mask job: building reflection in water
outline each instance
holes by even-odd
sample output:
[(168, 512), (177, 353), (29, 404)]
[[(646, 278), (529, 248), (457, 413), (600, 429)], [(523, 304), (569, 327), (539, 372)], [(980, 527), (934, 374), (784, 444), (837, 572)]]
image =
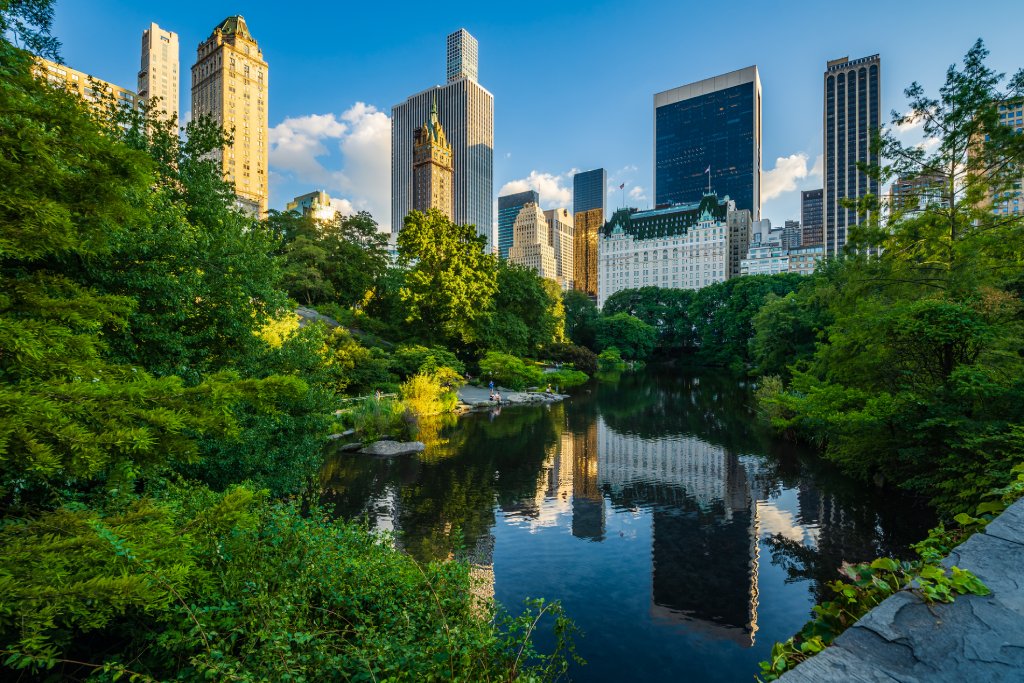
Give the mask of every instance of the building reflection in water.
[(601, 419), (597, 420), (599, 448), (598, 468), (600, 484), (617, 506), (651, 509), (653, 565), (651, 615), (714, 638), (725, 638), (746, 646), (753, 645), (757, 629), (759, 540), (757, 500), (747, 469), (737, 454), (687, 434), (653, 438), (617, 433)]
[(569, 516), (573, 537), (599, 542), (605, 539), (605, 495), (614, 507), (648, 510), (652, 517), (651, 554), (653, 561), (650, 611), (654, 618), (709, 637), (727, 639), (746, 647), (753, 645), (757, 629), (759, 538), (758, 499), (746, 466), (737, 454), (690, 435), (675, 435), (650, 438), (616, 432), (599, 416), (580, 431), (565, 430), (547, 449), (533, 494), (503, 508), (509, 522), (534, 528), (564, 525)]

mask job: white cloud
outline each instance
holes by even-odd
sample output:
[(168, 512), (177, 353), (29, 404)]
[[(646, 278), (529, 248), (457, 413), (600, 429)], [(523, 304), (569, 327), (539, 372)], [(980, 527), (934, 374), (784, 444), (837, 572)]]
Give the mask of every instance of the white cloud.
[(769, 201), (785, 193), (794, 191), (798, 189), (798, 181), (814, 177), (821, 178), (823, 162), (820, 154), (812, 167), (808, 168), (808, 156), (804, 153), (797, 153), (789, 156), (777, 158), (774, 168), (765, 172), (762, 180), (761, 193), (762, 201)]
[(646, 189), (638, 185), (636, 185), (631, 188), (627, 194), (629, 198), (638, 201), (647, 200)]
[(784, 157), (777, 158), (774, 168), (764, 172), (761, 185), (761, 195), (762, 199), (761, 216), (778, 223), (788, 219), (800, 219), (800, 191), (822, 187), (823, 165), (823, 156), (818, 154), (812, 166), (808, 167), (809, 156), (805, 153), (801, 152)]
[(349, 214), (359, 210), (368, 210), (382, 227), (389, 227), (391, 202), (390, 191), (390, 118), (383, 112), (361, 101), (339, 115), (331, 113), (287, 118), (269, 130), (271, 170), (274, 176), (312, 185), (329, 193), (343, 195), (334, 201), (338, 209)]
[(568, 207), (572, 206), (572, 177), (575, 172), (575, 168), (566, 173), (558, 175), (534, 170), (525, 178), (515, 180), (505, 183), (498, 192), (499, 196), (530, 190), (538, 191), (542, 208), (546, 209)]

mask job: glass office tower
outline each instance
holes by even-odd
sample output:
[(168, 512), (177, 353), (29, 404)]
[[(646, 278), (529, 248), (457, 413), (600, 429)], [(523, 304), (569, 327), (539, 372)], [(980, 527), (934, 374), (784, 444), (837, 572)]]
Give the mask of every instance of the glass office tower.
[(659, 93), (654, 95), (654, 190), (656, 207), (698, 202), (710, 191), (734, 200), (738, 209), (751, 211), (753, 220), (760, 220), (761, 142), (761, 86), (756, 65)]
[(580, 213), (599, 208), (605, 210), (606, 176), (606, 169), (601, 168), (578, 173), (573, 176), (573, 213)]
[(801, 214), (802, 236), (802, 246), (818, 245), (823, 243), (823, 189), (815, 189), (801, 192)]

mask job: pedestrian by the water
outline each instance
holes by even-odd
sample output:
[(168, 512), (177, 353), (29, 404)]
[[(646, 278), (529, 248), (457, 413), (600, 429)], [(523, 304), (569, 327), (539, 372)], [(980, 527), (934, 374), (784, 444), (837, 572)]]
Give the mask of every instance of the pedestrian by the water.
[(495, 385), (493, 380), (492, 379), (489, 383), (489, 388), (493, 394), (494, 388), (495, 390)]

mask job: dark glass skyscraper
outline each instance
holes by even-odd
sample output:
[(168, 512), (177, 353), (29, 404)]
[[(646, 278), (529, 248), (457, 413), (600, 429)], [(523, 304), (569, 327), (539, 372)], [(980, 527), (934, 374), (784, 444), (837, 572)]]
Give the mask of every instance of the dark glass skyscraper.
[(500, 258), (507, 259), (513, 243), (513, 226), (520, 211), (527, 203), (539, 204), (539, 195), (534, 189), (521, 192), (498, 197), (498, 252)]
[(654, 94), (654, 189), (656, 206), (699, 202), (710, 189), (720, 197), (727, 196), (736, 202), (736, 208), (750, 210), (754, 221), (760, 218), (761, 148), (761, 88), (757, 66), (747, 68)]
[(802, 246), (818, 245), (823, 243), (823, 225), (822, 221), (823, 211), (823, 189), (801, 191), (801, 215), (802, 237)]
[(589, 211), (598, 208), (605, 209), (606, 184), (606, 171), (602, 168), (578, 173), (573, 176), (573, 214)]
[(871, 151), (871, 136), (880, 127), (881, 113), (880, 59), (878, 54), (850, 61), (847, 57), (829, 61), (824, 76), (824, 197), (823, 201), (825, 256), (833, 256), (841, 253), (847, 241), (848, 228), (859, 224), (862, 219), (855, 210), (840, 206), (843, 198), (858, 199), (870, 193), (878, 197), (879, 182), (867, 176), (856, 167), (858, 162), (875, 165), (879, 163), (879, 156)]

